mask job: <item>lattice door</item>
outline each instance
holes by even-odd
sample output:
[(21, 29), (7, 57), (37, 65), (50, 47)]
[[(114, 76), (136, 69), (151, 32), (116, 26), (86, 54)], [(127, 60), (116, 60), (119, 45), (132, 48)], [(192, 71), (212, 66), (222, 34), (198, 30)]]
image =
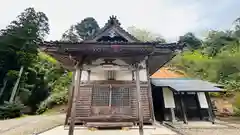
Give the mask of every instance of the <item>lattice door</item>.
[(96, 85), (93, 90), (92, 95), (92, 114), (93, 116), (104, 115), (131, 115), (131, 112), (130, 91), (131, 93), (130, 88), (129, 88), (122, 86), (103, 85)]

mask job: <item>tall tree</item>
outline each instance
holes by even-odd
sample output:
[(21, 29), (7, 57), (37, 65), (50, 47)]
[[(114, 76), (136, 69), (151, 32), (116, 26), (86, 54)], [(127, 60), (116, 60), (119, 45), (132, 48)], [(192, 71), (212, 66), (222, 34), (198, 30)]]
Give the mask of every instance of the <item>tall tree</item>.
[(137, 38), (138, 40), (148, 42), (154, 41), (159, 42), (165, 43), (166, 42), (165, 40), (161, 35), (153, 33), (144, 29), (140, 29), (135, 27), (129, 27), (128, 30), (128, 32)]
[(42, 41), (46, 34), (48, 34), (49, 30), (48, 19), (44, 13), (35, 11), (34, 8), (28, 8), (18, 16), (16, 20), (12, 21), (10, 25), (4, 30), (1, 31), (1, 38), (0, 42), (1, 46), (0, 51), (4, 51), (11, 55), (15, 60), (16, 61), (14, 67), (9, 66), (10, 70), (12, 68), (15, 70), (19, 70), (19, 75), (18, 73), (17, 79), (14, 85), (10, 99), (10, 102), (13, 102), (15, 96), (23, 73), (24, 73), (24, 69), (29, 67), (35, 59), (37, 55), (37, 47), (38, 43)]
[(193, 51), (194, 50), (199, 49), (202, 45), (202, 44), (201, 40), (196, 37), (193, 33), (189, 32), (187, 33), (183, 36), (180, 37), (179, 42), (181, 43), (185, 43), (188, 48), (189, 49)]
[(208, 35), (205, 40), (204, 45), (204, 52), (208, 54), (210, 56), (216, 56), (221, 50), (221, 49), (230, 43), (234, 41), (235, 43), (236, 39), (233, 37), (232, 36), (232, 32), (226, 31), (210, 31), (208, 34)]
[(65, 31), (62, 36), (62, 39), (60, 40), (65, 41), (77, 42), (81, 40), (81, 39), (76, 32), (76, 29), (74, 25), (72, 25), (69, 30)]
[(88, 17), (86, 18), (79, 23), (76, 24), (75, 27), (77, 31), (78, 34), (82, 40), (84, 40), (90, 37), (91, 37), (95, 36), (100, 29), (100, 28), (96, 20), (92, 17)]
[(98, 31), (99, 33), (100, 28), (96, 20), (92, 17), (88, 17), (84, 19), (81, 22), (76, 24), (77, 25), (72, 25), (69, 30), (65, 31), (63, 35), (62, 34), (62, 39), (60, 40), (67, 41), (75, 42), (79, 41), (84, 40), (91, 37), (95, 36)]

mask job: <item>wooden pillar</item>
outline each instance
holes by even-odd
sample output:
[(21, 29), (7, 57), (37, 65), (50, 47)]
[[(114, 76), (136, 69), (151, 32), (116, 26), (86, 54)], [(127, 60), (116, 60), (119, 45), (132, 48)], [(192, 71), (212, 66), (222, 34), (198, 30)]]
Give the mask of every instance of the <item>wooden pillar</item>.
[(91, 70), (87, 70), (88, 74), (88, 82), (90, 82), (90, 80)]
[(134, 71), (132, 71), (132, 81), (135, 81)]
[(202, 115), (201, 110), (200, 102), (198, 98), (197, 92), (195, 92), (195, 98), (197, 105), (197, 107), (199, 115), (200, 120), (202, 120), (203, 119)]
[(183, 93), (179, 92), (180, 103), (182, 114), (184, 119), (184, 123), (187, 124), (188, 124), (186, 112), (185, 106), (182, 98), (182, 94)]
[(150, 79), (149, 68), (148, 62), (148, 58), (147, 56), (146, 65), (147, 74), (148, 86), (148, 96), (149, 102), (150, 106), (149, 104), (150, 108), (150, 114), (152, 118), (152, 124), (156, 123), (155, 122), (155, 118), (154, 111), (153, 103), (152, 90)]
[(215, 121), (213, 115), (212, 103), (211, 102), (210, 97), (208, 92), (205, 92), (206, 99), (208, 104), (208, 109), (209, 119), (214, 125)]
[(77, 64), (76, 68), (75, 79), (74, 89), (73, 93), (74, 92), (73, 96), (72, 105), (71, 112), (71, 116), (70, 114), (71, 118), (70, 125), (68, 135), (73, 135), (74, 131), (75, 122), (76, 114), (76, 105), (77, 99), (79, 92), (80, 89), (78, 88), (80, 88), (81, 76), (82, 71), (79, 65)]
[(71, 112), (72, 104), (73, 95), (74, 87), (75, 83), (74, 85), (75, 81), (74, 79), (75, 77), (75, 72), (73, 72), (72, 76), (72, 80), (71, 85), (69, 89), (68, 96), (68, 107), (66, 116), (64, 125), (66, 126), (68, 123), (69, 117)]
[(141, 102), (141, 92), (140, 85), (139, 70), (139, 66), (137, 63), (136, 68), (136, 87), (137, 99), (138, 111), (139, 125), (139, 134), (141, 135), (145, 134), (143, 132), (143, 112)]
[(175, 108), (170, 108), (171, 114), (171, 118), (173, 124), (176, 120), (174, 109)]

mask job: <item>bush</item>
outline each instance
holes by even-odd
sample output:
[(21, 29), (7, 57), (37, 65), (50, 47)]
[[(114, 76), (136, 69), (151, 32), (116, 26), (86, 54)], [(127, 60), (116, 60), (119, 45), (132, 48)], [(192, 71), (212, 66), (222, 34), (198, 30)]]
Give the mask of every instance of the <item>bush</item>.
[(212, 97), (221, 97), (221, 94), (218, 92), (211, 92), (210, 95)]
[(235, 113), (232, 115), (236, 116), (240, 116), (240, 109), (239, 109), (235, 107), (233, 111)]
[(22, 114), (22, 110), (23, 110), (25, 106), (23, 104), (15, 102), (13, 103), (8, 102), (4, 102), (4, 104), (0, 106), (0, 119), (4, 119), (13, 118), (20, 117)]
[(236, 107), (238, 109), (240, 109), (240, 94), (237, 94), (235, 98), (234, 105), (233, 103), (234, 107)]
[(50, 109), (55, 105), (59, 105), (66, 104), (68, 100), (68, 91), (63, 91), (56, 93), (52, 93), (48, 98), (41, 103), (37, 111), (37, 114), (41, 114), (49, 109)]

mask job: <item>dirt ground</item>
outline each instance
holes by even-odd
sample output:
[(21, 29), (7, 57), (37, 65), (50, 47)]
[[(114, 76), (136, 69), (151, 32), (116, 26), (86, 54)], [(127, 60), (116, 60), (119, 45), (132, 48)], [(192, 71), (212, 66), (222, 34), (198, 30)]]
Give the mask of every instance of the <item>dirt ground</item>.
[[(0, 121), (0, 135), (30, 135), (51, 129), (56, 127), (56, 128), (63, 124), (65, 118), (65, 114), (43, 114), (45, 115), (29, 116), (15, 119), (7, 120)], [(213, 127), (209, 126), (208, 128), (205, 124), (205, 127), (200, 127), (202, 126), (197, 127), (183, 128), (175, 129), (179, 132), (176, 134), (193, 135), (240, 135), (240, 118), (223, 118), (223, 119), (216, 121), (220, 124), (224, 126), (220, 127), (214, 126)], [(166, 129), (169, 130), (171, 129)]]
[(4, 120), (0, 121), (0, 135), (28, 135), (50, 129), (56, 126), (63, 124), (65, 116), (65, 114), (47, 114), (43, 115), (31, 116), (26, 116), (26, 117), (8, 120)]

